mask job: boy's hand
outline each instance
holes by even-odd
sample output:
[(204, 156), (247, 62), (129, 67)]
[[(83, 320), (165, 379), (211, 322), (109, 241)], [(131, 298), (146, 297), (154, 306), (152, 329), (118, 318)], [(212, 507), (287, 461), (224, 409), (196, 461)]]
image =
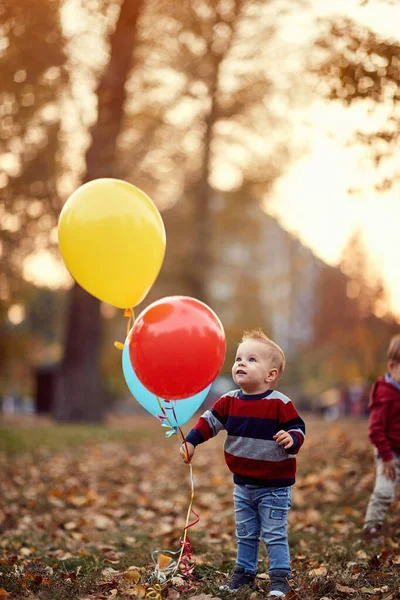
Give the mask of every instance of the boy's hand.
[(392, 481), (396, 481), (396, 474), (395, 461), (396, 460), (392, 459), (391, 460), (382, 462), (383, 471), (383, 475), (388, 479)]
[(292, 436), (287, 431), (281, 430), (277, 433), (277, 434), (273, 436), (273, 438), (279, 445), (283, 446), (285, 450), (288, 449), (294, 445), (294, 442)]
[[(182, 457), (185, 463), (189, 463), (194, 454), (195, 450), (195, 448), (191, 443), (187, 442), (181, 445), (180, 450), (180, 454)], [(189, 456), (186, 456), (188, 452)]]

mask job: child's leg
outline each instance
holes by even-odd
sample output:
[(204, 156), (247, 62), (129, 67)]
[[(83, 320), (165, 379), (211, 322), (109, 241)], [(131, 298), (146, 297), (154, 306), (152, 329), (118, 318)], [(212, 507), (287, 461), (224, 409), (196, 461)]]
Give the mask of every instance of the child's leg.
[(269, 560), (269, 574), (279, 573), (281, 575), (285, 574), (287, 577), (291, 575), (290, 562), (290, 555), (287, 535), (288, 513), (291, 506), (291, 487), (285, 488), (265, 488), (260, 495), (259, 512), (261, 520), (262, 532), (262, 537), (265, 543), (267, 549)]
[(238, 546), (236, 565), (243, 568), (246, 573), (251, 573), (255, 574), (257, 572), (260, 536), (261, 524), (257, 508), (257, 504), (254, 500), (254, 494), (255, 490), (250, 486), (240, 485), (235, 485), (234, 492), (234, 502), (235, 512), (236, 530)]
[[(395, 494), (396, 482), (388, 479), (383, 473), (382, 459), (375, 456), (376, 474), (375, 486), (372, 494), (370, 498), (365, 517), (364, 525), (364, 529), (382, 525), (388, 508), (395, 498)], [(396, 471), (398, 481), (400, 474), (400, 465), (397, 460)]]

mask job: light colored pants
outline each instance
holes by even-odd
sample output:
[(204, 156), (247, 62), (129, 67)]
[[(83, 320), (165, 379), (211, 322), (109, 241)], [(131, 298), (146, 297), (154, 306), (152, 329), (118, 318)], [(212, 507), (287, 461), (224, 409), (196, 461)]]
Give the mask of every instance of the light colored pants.
[(394, 481), (390, 480), (384, 476), (383, 471), (382, 459), (375, 453), (376, 479), (374, 489), (369, 501), (365, 517), (364, 527), (369, 527), (377, 525), (382, 525), (388, 508), (395, 498), (396, 492), (396, 486), (400, 481), (400, 456), (393, 453), (396, 465), (396, 480)]

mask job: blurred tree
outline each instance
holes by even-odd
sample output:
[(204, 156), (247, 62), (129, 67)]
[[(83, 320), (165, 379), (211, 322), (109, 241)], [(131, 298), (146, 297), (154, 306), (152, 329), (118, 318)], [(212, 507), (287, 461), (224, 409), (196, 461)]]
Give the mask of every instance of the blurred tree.
[[(384, 366), (384, 359), (388, 340), (396, 330), (396, 321), (390, 313), (381, 277), (371, 266), (361, 234), (357, 231), (350, 239), (340, 261), (340, 271), (327, 265), (321, 269), (317, 290), (317, 308), (315, 316), (316, 339), (301, 358), (301, 370), (313, 393), (341, 381), (351, 383), (357, 378), (374, 379)], [(369, 116), (365, 120), (365, 128), (357, 132), (351, 143), (364, 143), (376, 173), (375, 191), (388, 190), (400, 175), (397, 164), (392, 161), (398, 151), (400, 139), (398, 134), (400, 119), (398, 104), (400, 96), (400, 43), (392, 39), (386, 39), (360, 24), (348, 18), (336, 18), (332, 21), (319, 21), (322, 31), (310, 56), (311, 67), (317, 77), (318, 88), (328, 99), (340, 102), (349, 107), (364, 107)]]
[[(20, 104), (26, 112), (17, 115), (18, 93), (7, 99), (2, 138), (9, 144), (2, 154), (4, 163), (9, 165), (4, 184), (2, 251), (4, 257), (12, 257), (21, 274), (23, 258), (38, 249), (54, 246), (56, 239), (56, 221), (61, 203), (57, 190), (64, 198), (68, 189), (67, 179), (75, 168), (75, 181), (86, 181), (102, 175), (131, 176), (146, 189), (156, 179), (164, 190), (169, 173), (181, 171), (181, 190), (190, 200), (191, 223), (186, 223), (185, 244), (189, 239), (189, 250), (185, 257), (184, 277), (190, 294), (205, 298), (206, 269), (201, 266), (209, 263), (211, 181), (217, 171), (223, 174), (225, 167), (223, 157), (232, 154), (230, 173), (238, 186), (243, 178), (270, 183), (279, 170), (277, 155), (265, 169), (265, 161), (272, 147), (264, 145), (264, 132), (256, 132), (258, 120), (271, 129), (279, 119), (272, 109), (265, 109), (265, 98), (272, 88), (264, 69), (265, 54), (259, 51), (273, 35), (272, 18), (265, 19), (267, 3), (237, 0), (232, 3), (203, 1), (176, 6), (168, 2), (144, 2), (142, 16), (137, 23), (138, 2), (122, 3), (119, 21), (111, 41), (111, 59), (97, 88), (98, 118), (92, 130), (92, 141), (87, 152), (84, 171), (79, 179), (78, 147), (73, 132), (60, 122), (61, 115), (74, 123), (70, 105), (63, 103), (66, 95), (75, 95), (79, 78), (96, 79), (100, 62), (82, 73), (78, 62), (87, 64), (83, 41), (73, 52), (69, 33), (67, 59), (63, 49), (66, 44), (60, 24), (60, 2), (43, 0), (30, 22), (37, 22), (38, 39), (24, 36), (23, 56), (7, 52), (7, 69), (14, 75), (16, 88), (24, 82), (30, 68), (19, 68), (28, 60), (33, 61), (32, 82), (41, 86), (40, 65), (45, 73), (43, 88), (46, 93), (34, 93), (22, 86), (25, 95)], [(74, 286), (67, 325), (67, 341), (55, 414), (59, 419), (84, 418), (99, 410), (100, 399), (97, 352), (100, 331), (98, 303)], [(20, 35), (32, 15), (17, 2), (13, 11), (3, 7), (5, 30)], [(129, 119), (122, 123), (125, 88), (129, 96), (129, 103), (139, 108), (132, 128), (144, 134), (130, 141)], [(16, 138), (25, 113), (31, 127), (31, 137), (19, 142)], [(119, 1), (96, 2), (96, 10), (104, 11), (119, 9)], [(26, 150), (28, 140), (32, 147), (29, 154), (20, 153), (17, 169), (14, 156), (18, 143)], [(67, 13), (69, 5), (63, 5), (65, 32), (74, 20)], [(165, 139), (170, 138), (171, 157), (163, 157)], [(133, 56), (137, 26), (141, 36), (141, 44)], [(9, 282), (18, 281), (10, 276), (2, 279), (5, 298)], [(212, 157), (212, 148), (216, 143), (222, 160)], [(131, 30), (127, 40), (123, 35), (124, 20)], [(280, 14), (279, 3), (275, 3), (270, 17)], [(38, 61), (29, 50), (34, 46), (42, 58)], [(171, 204), (179, 197), (175, 194), (166, 201)], [(130, 23), (127, 15), (129, 10), (135, 12)], [(65, 393), (67, 382), (75, 389)], [(155, 195), (159, 205), (163, 193)], [(6, 35), (4, 47), (11, 48)], [(103, 35), (111, 27), (103, 25)], [(139, 80), (144, 85), (135, 91)], [(137, 62), (131, 74), (132, 60)], [(139, 160), (132, 161), (132, 151)]]
[(0, 396), (8, 391), (13, 390), (25, 395), (33, 392), (35, 386), (34, 372), (39, 364), (53, 365), (60, 360), (61, 352), (61, 346), (60, 341), (65, 311), (65, 295), (63, 291), (57, 291), (30, 286), (26, 286), (19, 291), (19, 303), (11, 304), (6, 312), (4, 303), (2, 314), (0, 310)]
[[(67, 320), (65, 351), (59, 374), (54, 409), (55, 418), (62, 421), (100, 421), (104, 418), (105, 404), (104, 392), (99, 369), (101, 333), (100, 302), (76, 284), (71, 291), (70, 304)], [(126, 97), (125, 87), (133, 62), (136, 28), (141, 6), (143, 0), (123, 0), (115, 29), (110, 38), (110, 57), (97, 89), (98, 111), (97, 120), (90, 131), (92, 140), (86, 155), (86, 171), (84, 182), (101, 177), (113, 177), (116, 173), (116, 157), (117, 139), (120, 132)]]
[[(400, 120), (399, 106), (400, 92), (400, 41), (391, 39), (386, 39), (358, 23), (346, 18), (323, 24), (323, 32), (317, 41), (316, 48), (320, 51), (314, 53), (313, 67), (320, 81), (320, 86), (328, 98), (341, 101), (348, 106), (363, 102), (369, 107), (369, 118), (365, 120), (365, 128), (357, 133), (356, 141), (364, 143), (368, 150), (373, 164), (379, 175), (375, 187), (377, 191), (388, 190), (400, 176), (400, 172), (397, 164), (390, 161), (399, 150), (400, 140), (399, 132)], [(373, 114), (377, 119), (371, 127)], [(382, 164), (389, 161), (389, 166)]]
[[(153, 145), (140, 164), (126, 164), (126, 176), (145, 189), (162, 209), (177, 204), (171, 213), (164, 212), (167, 229), (167, 253), (160, 279), (173, 273), (186, 293), (211, 302), (207, 287), (214, 259), (211, 249), (214, 234), (212, 220), (214, 196), (220, 192), (242, 189), (244, 199), (251, 184), (260, 204), (290, 155), (290, 129), (285, 111), (294, 95), (298, 74), (290, 72), (284, 82), (281, 76), (282, 63), (290, 56), (291, 49), (282, 44), (278, 32), (286, 12), (294, 9), (291, 3), (242, 0), (225, 1), (197, 0), (195, 2), (172, 5), (168, 2), (149, 3), (139, 37), (138, 58), (147, 68), (136, 69), (129, 83), (130, 89), (135, 92), (134, 101), (128, 104), (127, 121), (121, 148), (121, 165), (140, 140), (147, 138), (152, 123), (158, 122)], [(273, 58), (283, 52), (285, 57), (280, 64)], [(158, 20), (152, 14), (156, 5)], [(232, 210), (240, 209), (239, 203)]]
[[(147, 0), (141, 3), (116, 0), (99, 0), (95, 5), (98, 12), (110, 10), (99, 38), (103, 39), (116, 21), (116, 28), (110, 40), (110, 56), (105, 55), (88, 73), (96, 91), (97, 119), (93, 125), (85, 160), (79, 161), (79, 154), (72, 142), (74, 132), (54, 130), (54, 144), (37, 144), (46, 173), (42, 180), (48, 185), (57, 181), (61, 196), (66, 197), (66, 176), (72, 174), (73, 186), (98, 176), (115, 176), (130, 180), (147, 191), (161, 209), (176, 207), (164, 212), (168, 239), (166, 260), (158, 282), (145, 302), (157, 294), (161, 283), (171, 293), (187, 293), (211, 302), (210, 290), (217, 285), (215, 269), (228, 242), (225, 231), (230, 226), (241, 238), (242, 246), (258, 242), (264, 234), (259, 207), (291, 156), (291, 126), (288, 111), (292, 97), (301, 98), (301, 69), (290, 70), (290, 45), (278, 34), (286, 12), (295, 10), (304, 3), (278, 0), (199, 0), (174, 4), (167, 0)], [(104, 406), (99, 373), (100, 320), (99, 303), (75, 286), (72, 292), (67, 327), (67, 341), (55, 413), (58, 419), (101, 419)], [(240, 306), (229, 306), (221, 300), (221, 310), (233, 308), (245, 316), (246, 289), (251, 289), (254, 299), (254, 321), (265, 314), (263, 280), (254, 280), (249, 264), (271, 262), (271, 254), (258, 255), (256, 250), (249, 253), (250, 263), (235, 272), (234, 290), (240, 300)], [(302, 278), (307, 269), (297, 244), (288, 245), (287, 267), (273, 291), (286, 288), (284, 304), (293, 315)], [(55, 226), (60, 204), (56, 194), (44, 194), (44, 202), (55, 201), (53, 208), (42, 206), (47, 218), (37, 229), (30, 228), (20, 260), (39, 243), (55, 242)], [(88, 78), (78, 70), (79, 64), (94, 62), (84, 44), (77, 44), (77, 50), (67, 67), (74, 91)], [(1, 222), (8, 224), (6, 244), (11, 249), (19, 224), (14, 221), (14, 192), (9, 192), (6, 218)], [(59, 128), (60, 104), (56, 104), (68, 84), (64, 62), (53, 90), (55, 110), (52, 114)], [(325, 297), (338, 313), (338, 306), (348, 307), (345, 294), (335, 304), (325, 288)], [(26, 201), (21, 210), (35, 215), (40, 206)], [(259, 228), (243, 227), (251, 211)], [(77, 160), (73, 166), (65, 161), (65, 146)], [(33, 191), (30, 187), (22, 198), (32, 200)], [(26, 162), (23, 166), (23, 175), (31, 173)], [(84, 130), (91, 119), (85, 114)], [(25, 226), (23, 222), (19, 231), (25, 236)], [(58, 43), (63, 47), (64, 41), (61, 35)], [(223, 197), (223, 210), (218, 209)], [(17, 174), (11, 184), (17, 184)]]
[(26, 391), (29, 375), (16, 372), (17, 362), (29, 372), (36, 345), (33, 337), (23, 323), (15, 325), (6, 317), (10, 305), (21, 305), (21, 310), (28, 311), (22, 305), (30, 301), (31, 295), (23, 276), (23, 260), (36, 250), (46, 247), (56, 224), (59, 206), (56, 179), (60, 172), (58, 145), (58, 137), (60, 129), (60, 92), (69, 79), (65, 67), (64, 43), (59, 16), (61, 2), (57, 0), (42, 0), (34, 5), (20, 0), (9, 2), (2, 0), (0, 4), (0, 81), (0, 260), (0, 392), (13, 385), (12, 379)]
[(322, 263), (316, 289), (315, 338), (300, 358), (299, 369), (306, 391), (314, 394), (340, 382), (350, 384), (359, 379), (372, 381), (384, 367), (384, 360), (388, 341), (398, 328), (395, 320), (388, 310), (385, 291), (380, 277), (369, 264), (367, 252), (360, 233), (356, 231), (344, 249), (339, 269)]
[(60, 114), (59, 107), (60, 93), (68, 78), (65, 68), (64, 42), (59, 18), (60, 0), (42, 0), (32, 5), (20, 0), (9, 2), (2, 0), (0, 4), (1, 27), (0, 68), (1, 89), (0, 94), (0, 164), (2, 168), (0, 176), (0, 250), (1, 262), (0, 285), (0, 301), (9, 302), (23, 284), (22, 260), (36, 249), (46, 247), (49, 240), (49, 232), (55, 227), (59, 207), (56, 179), (60, 172), (59, 167), (58, 137), (60, 129)]
[(314, 342), (316, 346), (331, 341), (337, 331), (350, 325), (351, 311), (347, 294), (347, 279), (340, 269), (321, 263), (320, 271), (315, 290), (315, 300), (316, 298), (314, 317)]
[(364, 242), (360, 231), (356, 231), (351, 237), (343, 251), (340, 263), (340, 267), (342, 271), (347, 277), (346, 292), (347, 290), (347, 297), (354, 300), (352, 303), (353, 308), (351, 316), (354, 318), (360, 318), (374, 314), (380, 317), (389, 316), (389, 310), (386, 293), (382, 279), (377, 270), (372, 267), (368, 258), (368, 252)]

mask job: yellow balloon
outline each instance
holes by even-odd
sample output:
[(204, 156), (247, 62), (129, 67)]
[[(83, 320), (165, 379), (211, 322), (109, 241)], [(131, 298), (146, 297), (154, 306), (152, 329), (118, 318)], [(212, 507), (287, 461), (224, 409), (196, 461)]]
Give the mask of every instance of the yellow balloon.
[(92, 180), (78, 188), (68, 199), (61, 212), (58, 225), (58, 240), (61, 253), (67, 267), (74, 279), (87, 291), (99, 299), (119, 308), (133, 307), (140, 303), (148, 293), (160, 271), (164, 257), (166, 240), (163, 220), (157, 208), (146, 194), (133, 185), (121, 180), (106, 178)]

